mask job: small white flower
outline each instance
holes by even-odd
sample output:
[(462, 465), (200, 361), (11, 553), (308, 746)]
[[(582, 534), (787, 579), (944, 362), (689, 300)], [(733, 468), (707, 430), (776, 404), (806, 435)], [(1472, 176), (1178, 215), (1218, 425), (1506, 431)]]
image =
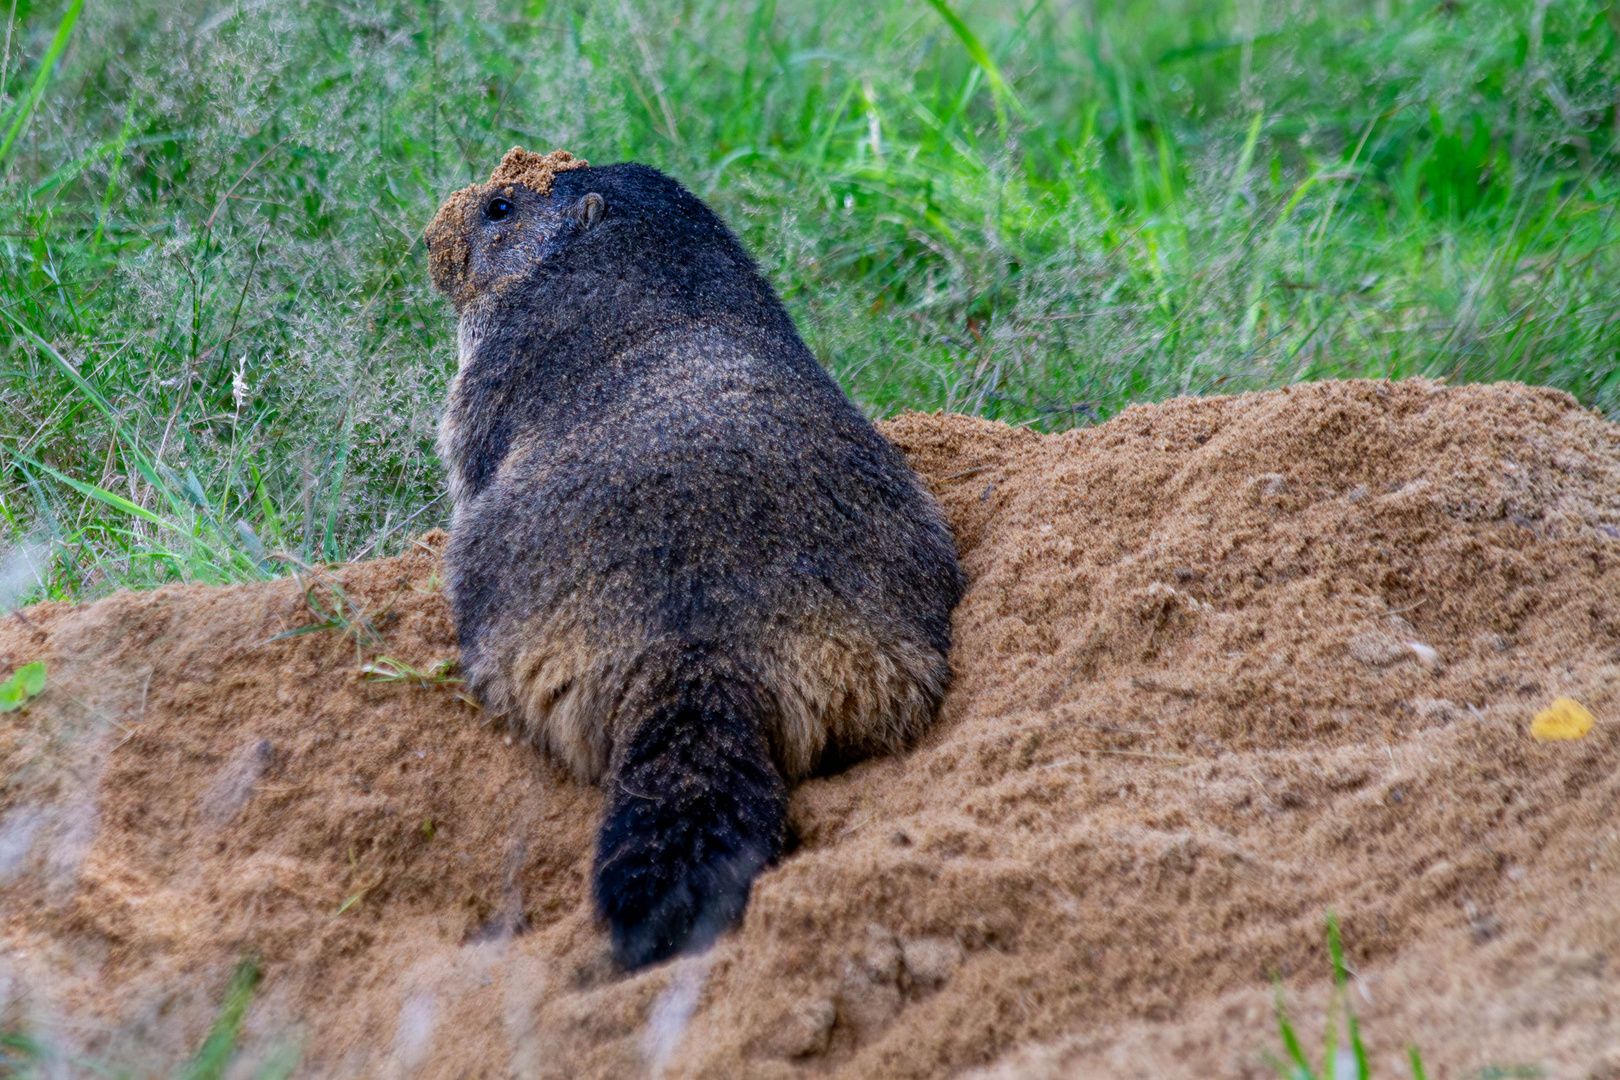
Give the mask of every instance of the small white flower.
[(237, 368), (233, 375), (232, 384), (233, 397), (238, 411), (242, 409), (250, 399), (250, 389), (245, 377), (246, 358), (242, 357), (239, 361)]

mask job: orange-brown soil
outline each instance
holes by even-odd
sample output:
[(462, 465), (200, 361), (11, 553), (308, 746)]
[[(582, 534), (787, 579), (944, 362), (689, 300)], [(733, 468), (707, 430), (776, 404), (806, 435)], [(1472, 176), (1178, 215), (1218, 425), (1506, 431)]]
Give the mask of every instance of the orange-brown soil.
[[(0, 670), (44, 658), (52, 681), (28, 711), (0, 721), (0, 995), (6, 1019), (68, 1052), (144, 1075), (172, 1068), (202, 1041), (237, 961), (256, 955), (264, 976), (247, 1017), (243, 1069), (288, 1039), (302, 1046), (301, 1075), (372, 1077), (1254, 1077), (1277, 1051), (1269, 978), (1281, 975), (1302, 1028), (1319, 1033), (1326, 1001), (1325, 910), (1340, 914), (1376, 1076), (1406, 1076), (1405, 1044), (1422, 1047), (1432, 1078), (1531, 1064), (1557, 1079), (1615, 1080), (1620, 1066), (1620, 431), (1552, 390), (1343, 382), (1132, 409), (1103, 426), (1048, 437), (963, 417), (908, 415), (883, 426), (948, 507), (971, 586), (955, 617), (954, 684), (935, 730), (911, 751), (802, 784), (792, 802), (798, 848), (759, 880), (744, 925), (710, 952), (627, 977), (614, 969), (588, 899), (588, 869), (601, 799), (487, 725), (450, 683), (370, 682), (359, 669), (385, 655), (426, 671), (455, 652), (431, 534), (400, 557), (330, 568), (304, 582), (329, 611), (339, 587), (379, 637), (329, 630), (267, 640), (319, 621), (295, 580), (225, 588), (179, 586), (78, 606), (43, 604), (0, 622)], [(1532, 715), (1566, 694), (1598, 717), (1584, 739), (1538, 744), (1528, 734)]]

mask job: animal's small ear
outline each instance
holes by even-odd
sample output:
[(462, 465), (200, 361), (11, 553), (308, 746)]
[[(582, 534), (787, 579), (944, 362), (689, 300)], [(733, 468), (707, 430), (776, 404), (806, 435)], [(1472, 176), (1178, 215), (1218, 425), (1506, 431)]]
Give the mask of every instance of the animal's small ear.
[(582, 197), (572, 209), (572, 215), (576, 223), (582, 227), (588, 229), (595, 226), (601, 220), (606, 208), (605, 200), (599, 193), (591, 192)]

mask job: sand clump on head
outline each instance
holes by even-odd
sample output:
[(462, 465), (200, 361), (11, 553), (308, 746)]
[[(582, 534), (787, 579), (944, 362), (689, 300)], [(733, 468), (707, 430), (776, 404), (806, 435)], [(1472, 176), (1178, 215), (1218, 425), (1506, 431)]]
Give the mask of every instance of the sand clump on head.
[[(1267, 979), (1283, 975), (1305, 1027), (1319, 1030), (1328, 979), (1321, 918), (1329, 906), (1342, 918), (1378, 1072), (1416, 1041), (1436, 1076), (1530, 1063), (1557, 1077), (1606, 1076), (1620, 991), (1620, 836), (1620, 432), (1558, 392), (1512, 385), (1457, 388), (1416, 381), (1335, 383), (1134, 408), (1101, 426), (1048, 437), (964, 417), (907, 415), (882, 426), (946, 505), (971, 585), (955, 617), (954, 681), (936, 729), (913, 750), (802, 784), (792, 801), (798, 848), (759, 880), (744, 926), (705, 956), (622, 977), (589, 904), (590, 841), (602, 798), (484, 726), (451, 684), (363, 679), (354, 637), (328, 631), (263, 642), (314, 621), (296, 582), (123, 594), (84, 607), (45, 603), (0, 624), (0, 670), (45, 658), (53, 684), (26, 715), (0, 727), (1, 949), (7, 1017), (94, 1059), (160, 1069), (201, 1042), (238, 958), (258, 955), (265, 975), (247, 1023), (248, 1056), (301, 1037), (307, 1074), (453, 1075), (473, 1058), (512, 1076), (639, 1076), (653, 1054), (667, 1076), (1258, 1076), (1274, 1043)], [(358, 646), (426, 670), (455, 651), (430, 535), (402, 556), (325, 572), (374, 618), (380, 641)], [(1560, 695), (1578, 699), (1598, 720), (1581, 740), (1536, 743), (1530, 717)]]
[(486, 186), (523, 184), (542, 196), (550, 194), (555, 173), (588, 167), (588, 161), (576, 157), (567, 150), (555, 149), (545, 154), (528, 151), (515, 145), (504, 156), (492, 173)]

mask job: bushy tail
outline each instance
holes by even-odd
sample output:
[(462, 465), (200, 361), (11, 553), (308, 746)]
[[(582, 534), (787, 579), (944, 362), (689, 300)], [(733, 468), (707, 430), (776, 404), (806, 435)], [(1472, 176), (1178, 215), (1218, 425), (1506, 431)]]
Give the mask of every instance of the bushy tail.
[(640, 721), (608, 782), (608, 804), (598, 840), (594, 888), (598, 911), (610, 922), (615, 958), (629, 970), (681, 953), (701, 951), (743, 916), (753, 879), (782, 852), (787, 804), (786, 790), (761, 729), (762, 708), (754, 692), (727, 679), (693, 673)]

